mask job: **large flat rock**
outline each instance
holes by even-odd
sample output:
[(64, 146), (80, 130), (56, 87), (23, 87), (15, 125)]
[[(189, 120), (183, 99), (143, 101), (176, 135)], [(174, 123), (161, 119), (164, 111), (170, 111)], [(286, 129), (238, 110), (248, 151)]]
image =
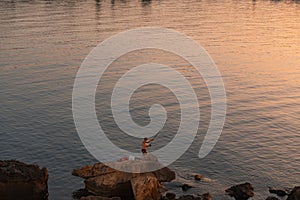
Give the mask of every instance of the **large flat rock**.
[(155, 171), (143, 173), (129, 173), (117, 170), (108, 166), (103, 163), (97, 163), (89, 166), (85, 166), (79, 169), (74, 169), (72, 173), (74, 176), (78, 176), (85, 179), (84, 183), (87, 191), (95, 195), (103, 196), (108, 197), (118, 196), (124, 199), (130, 199), (141, 200), (143, 199), (156, 200), (160, 199), (161, 196), (159, 191), (162, 187), (160, 183), (163, 182), (169, 182), (176, 178), (175, 172), (166, 167), (163, 167), (158, 161), (152, 157), (151, 159), (141, 160), (129, 160), (111, 163), (108, 165), (113, 166), (117, 166), (116, 169), (125, 168), (127, 172), (129, 168), (129, 170), (134, 169), (133, 171), (145, 171), (149, 166), (153, 165), (162, 167), (161, 169)]

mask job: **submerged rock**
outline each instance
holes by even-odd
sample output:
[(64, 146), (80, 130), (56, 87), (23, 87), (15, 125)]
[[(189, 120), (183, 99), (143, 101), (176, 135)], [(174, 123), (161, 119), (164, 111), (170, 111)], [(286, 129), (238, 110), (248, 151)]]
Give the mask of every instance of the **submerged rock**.
[(202, 196), (202, 200), (211, 200), (212, 199), (212, 195), (209, 193), (204, 193), (206, 194), (202, 194), (201, 198)]
[(172, 193), (167, 193), (164, 198), (166, 200), (175, 200), (176, 198), (176, 194)]
[(269, 186), (269, 192), (278, 195), (276, 196), (282, 197), (287, 195), (287, 192), (284, 190), (274, 188), (270, 188)]
[(250, 183), (246, 182), (246, 183), (233, 186), (232, 187), (225, 190), (225, 191), (229, 196), (233, 197), (237, 200), (247, 200), (249, 198), (254, 196), (254, 189), (252, 185)]
[(183, 191), (187, 191), (189, 189), (193, 187), (187, 184), (183, 184), (181, 187)]
[(196, 181), (207, 182), (205, 183), (212, 182), (212, 180), (206, 177), (205, 177), (201, 174), (196, 174), (195, 176), (194, 174), (194, 178)]
[(20, 200), (44, 200), (48, 198), (48, 188), (47, 184), (48, 178), (48, 172), (46, 168), (41, 168), (37, 165), (31, 165), (21, 162), (14, 160), (8, 160), (4, 161), (0, 161), (0, 188), (1, 200), (9, 199)]
[[(161, 191), (164, 187), (159, 183), (164, 182), (168, 182), (175, 179), (175, 172), (165, 167), (159, 170), (153, 172), (141, 173), (128, 173), (116, 170), (102, 163), (97, 163), (90, 166), (86, 166), (79, 169), (74, 169), (72, 173), (74, 176), (78, 176), (84, 178), (85, 187), (87, 191), (95, 195), (103, 196), (108, 197), (117, 196), (123, 199), (129, 199), (142, 200), (147, 199), (152, 200), (157, 200), (161, 198)], [(120, 166), (127, 169), (131, 167), (135, 170), (141, 169), (141, 171), (150, 165), (161, 165), (158, 161), (154, 159), (149, 156), (150, 160), (129, 160), (118, 162), (112, 163), (119, 168)]]
[(296, 187), (294, 187), (290, 194), (288, 196), (287, 200), (300, 200), (300, 186)]
[(204, 176), (200, 174), (196, 174), (194, 177), (195, 180), (199, 181), (203, 180)]

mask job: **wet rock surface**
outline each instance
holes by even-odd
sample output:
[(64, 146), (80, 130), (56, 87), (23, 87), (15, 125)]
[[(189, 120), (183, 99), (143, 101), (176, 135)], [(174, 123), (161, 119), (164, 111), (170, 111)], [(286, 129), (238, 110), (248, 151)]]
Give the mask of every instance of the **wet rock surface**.
[(37, 165), (26, 164), (15, 160), (6, 160), (4, 161), (0, 161), (0, 188), (1, 200), (6, 200), (10, 199), (17, 200), (44, 200), (48, 198), (48, 187), (47, 183), (48, 179), (48, 172), (46, 168), (41, 168)]
[(186, 191), (190, 189), (191, 188), (193, 187), (187, 184), (184, 184), (181, 186), (182, 190), (182, 191)]
[(203, 180), (204, 176), (200, 174), (196, 174), (195, 176), (194, 174), (194, 179), (198, 181), (199, 181)]
[(229, 196), (233, 197), (237, 200), (245, 200), (249, 199), (249, 198), (254, 196), (254, 189), (252, 185), (249, 183), (247, 182), (245, 183), (233, 186), (225, 190), (225, 191)]
[(275, 194), (280, 197), (283, 197), (287, 195), (287, 192), (286, 191), (281, 189), (271, 188), (269, 186), (269, 191), (270, 193)]

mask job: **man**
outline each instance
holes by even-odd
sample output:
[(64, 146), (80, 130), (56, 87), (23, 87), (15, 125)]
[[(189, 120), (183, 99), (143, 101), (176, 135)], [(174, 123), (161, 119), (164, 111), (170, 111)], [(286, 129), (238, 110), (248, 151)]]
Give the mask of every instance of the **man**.
[(151, 143), (149, 143), (155, 139), (149, 139), (148, 141), (148, 138), (144, 138), (143, 142), (142, 143), (142, 153), (145, 154), (147, 153), (147, 147), (150, 147), (151, 145)]

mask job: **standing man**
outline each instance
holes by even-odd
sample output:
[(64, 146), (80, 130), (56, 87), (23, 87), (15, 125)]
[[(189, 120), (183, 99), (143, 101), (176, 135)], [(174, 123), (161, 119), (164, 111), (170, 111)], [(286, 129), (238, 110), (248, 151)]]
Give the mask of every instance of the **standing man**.
[(143, 155), (147, 153), (147, 147), (150, 147), (151, 145), (151, 143), (149, 143), (155, 139), (149, 139), (148, 141), (148, 138), (144, 138), (143, 142), (142, 143), (142, 151)]

